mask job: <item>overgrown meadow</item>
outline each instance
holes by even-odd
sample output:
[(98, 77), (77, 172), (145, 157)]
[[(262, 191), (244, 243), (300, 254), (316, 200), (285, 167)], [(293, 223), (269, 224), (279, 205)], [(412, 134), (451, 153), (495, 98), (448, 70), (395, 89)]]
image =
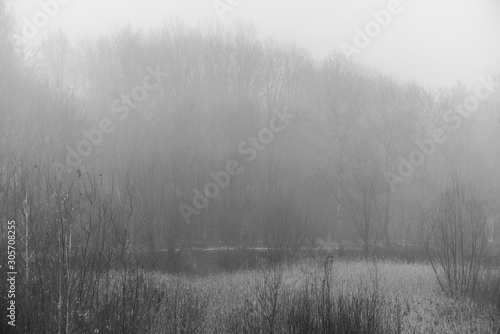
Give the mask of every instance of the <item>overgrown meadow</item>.
[[(499, 281), (497, 273), (487, 281), (490, 285), (471, 297), (451, 297), (440, 289), (433, 271), (428, 263), (410, 263), (396, 260), (358, 259), (345, 260), (336, 256), (310, 257), (287, 264), (261, 261), (256, 268), (202, 275), (186, 274), (172, 274), (139, 269), (111, 270), (100, 277), (92, 291), (78, 291), (69, 302), (70, 311), (63, 330), (58, 320), (59, 309), (56, 300), (40, 300), (42, 294), (36, 286), (31, 293), (18, 299), (19, 305), (18, 333), (55, 333), (59, 331), (71, 333), (447, 333), (497, 333), (500, 327)], [(79, 304), (80, 293), (96, 293), (93, 304), (85, 305)], [(5, 332), (14, 332), (3, 323)]]

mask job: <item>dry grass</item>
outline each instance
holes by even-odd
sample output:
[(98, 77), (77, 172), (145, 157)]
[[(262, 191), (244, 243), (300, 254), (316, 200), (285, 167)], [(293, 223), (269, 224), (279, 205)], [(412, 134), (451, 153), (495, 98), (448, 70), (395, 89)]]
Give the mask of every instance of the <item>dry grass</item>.
[[(349, 330), (342, 333), (397, 333), (500, 333), (500, 315), (495, 307), (476, 303), (466, 299), (451, 299), (441, 292), (432, 269), (427, 265), (392, 262), (348, 261), (334, 260), (326, 263), (322, 260), (309, 259), (300, 261), (292, 265), (272, 268), (267, 266), (259, 269), (194, 277), (140, 271), (127, 279), (116, 272), (107, 275), (112, 282), (107, 289), (112, 302), (101, 304), (108, 309), (90, 310), (86, 318), (85, 330), (79, 331), (77, 324), (73, 324), (74, 333), (82, 333), (91, 328), (93, 333), (132, 333), (139, 328), (144, 333), (338, 333), (339, 329), (331, 329), (332, 323), (342, 320)], [(355, 329), (351, 323), (365, 322), (365, 329)], [(332, 299), (326, 302), (321, 298), (331, 294)], [(119, 328), (110, 328), (112, 319)], [(329, 282), (328, 291), (325, 295), (325, 281)], [(338, 320), (325, 324), (330, 318)], [(369, 324), (372, 318), (378, 322)]]
[[(497, 333), (500, 328), (500, 318), (493, 308), (486, 308), (464, 299), (458, 300), (444, 296), (437, 284), (433, 270), (428, 265), (390, 262), (382, 262), (376, 263), (364, 261), (348, 262), (336, 260), (331, 265), (332, 288), (333, 292), (348, 294), (353, 292), (356, 287), (369, 287), (373, 284), (371, 277), (377, 275), (381, 295), (401, 306), (403, 317), (403, 333), (455, 333), (459, 334), (482, 333)], [(207, 333), (214, 333), (223, 330), (222, 326), (228, 317), (235, 316), (235, 311), (258, 307), (255, 301), (254, 280), (263, 274), (248, 270), (230, 274), (212, 275), (191, 280), (190, 284), (209, 298), (205, 329)], [(324, 268), (321, 260), (306, 260), (283, 268), (283, 289), (287, 291), (297, 290), (303, 282), (320, 277)], [(153, 276), (159, 281), (170, 280), (158, 273)]]

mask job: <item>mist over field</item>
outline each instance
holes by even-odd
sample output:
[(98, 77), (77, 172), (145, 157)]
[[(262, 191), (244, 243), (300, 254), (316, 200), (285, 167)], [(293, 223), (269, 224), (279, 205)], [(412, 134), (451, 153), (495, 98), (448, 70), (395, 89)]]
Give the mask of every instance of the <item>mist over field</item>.
[(0, 221), (1, 333), (500, 333), (500, 3), (492, 0), (283, 1), (243, 0), (138, 1), (54, 0), (28, 1), (0, 0)]

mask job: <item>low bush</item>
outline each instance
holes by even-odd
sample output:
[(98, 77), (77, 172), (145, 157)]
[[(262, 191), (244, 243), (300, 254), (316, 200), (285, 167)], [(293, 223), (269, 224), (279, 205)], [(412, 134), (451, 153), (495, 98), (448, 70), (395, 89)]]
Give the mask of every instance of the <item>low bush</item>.
[(384, 297), (379, 287), (377, 274), (372, 275), (370, 284), (360, 281), (358, 285), (352, 287), (348, 293), (334, 289), (334, 284), (330, 265), (328, 260), (322, 274), (309, 278), (296, 287), (291, 287), (284, 283), (283, 270), (278, 266), (265, 269), (259, 279), (254, 280), (253, 290), (255, 298), (246, 301), (243, 307), (234, 311), (228, 319), (227, 333), (263, 333), (276, 334), (280, 333), (301, 334), (320, 334), (324, 333), (335, 334), (361, 334), (365, 333), (376, 334), (402, 333), (403, 312), (399, 303)]

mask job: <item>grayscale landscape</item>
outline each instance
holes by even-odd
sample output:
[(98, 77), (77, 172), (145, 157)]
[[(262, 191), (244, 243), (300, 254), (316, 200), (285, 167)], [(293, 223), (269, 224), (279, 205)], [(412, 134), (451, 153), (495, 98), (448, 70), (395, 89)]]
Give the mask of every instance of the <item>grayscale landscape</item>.
[(0, 333), (46, 334), (285, 334), (361, 334), (500, 333), (500, 13), (499, 0), (314, 0), (308, 1), (246, 0), (0, 0), (0, 278)]

